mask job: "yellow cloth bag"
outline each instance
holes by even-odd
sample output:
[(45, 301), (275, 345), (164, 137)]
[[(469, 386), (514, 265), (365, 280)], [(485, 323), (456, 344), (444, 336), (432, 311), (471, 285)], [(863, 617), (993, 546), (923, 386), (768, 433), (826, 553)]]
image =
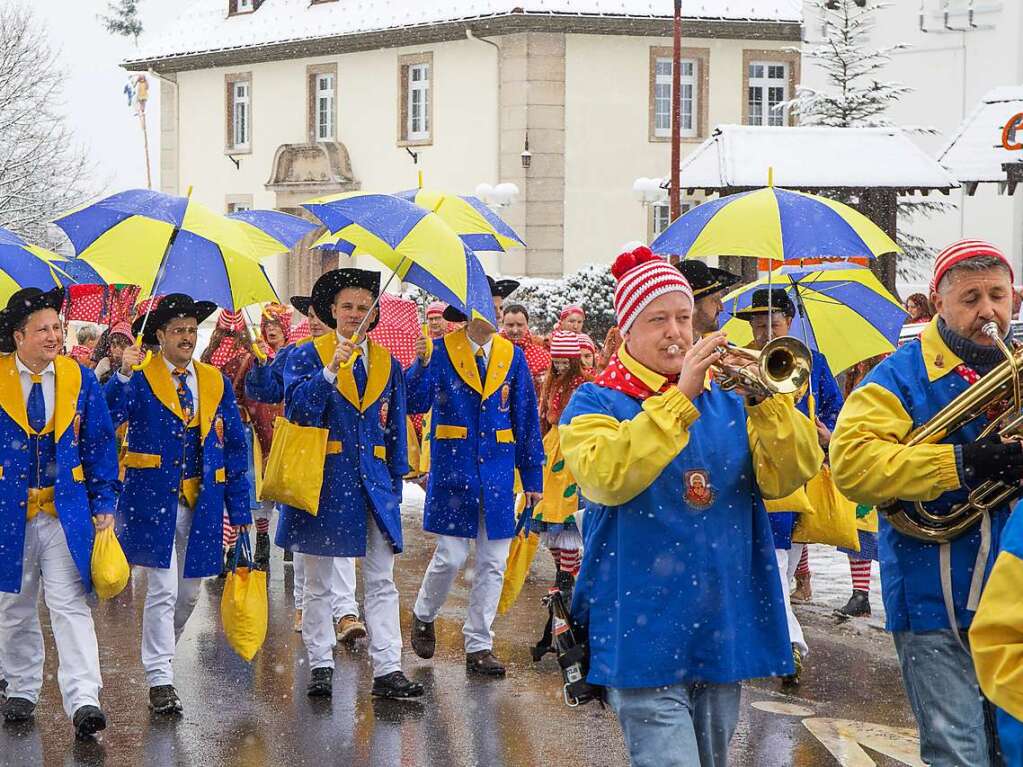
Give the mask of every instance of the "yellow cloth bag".
[(130, 578), (130, 566), (117, 539), (112, 526), (96, 532), (91, 559), (91, 571), (93, 586), (100, 599), (111, 599), (119, 595), (125, 588)]
[[(246, 566), (238, 566), (237, 558), (232, 570), (228, 572), (221, 601), (221, 618), (227, 640), (232, 649), (244, 660), (250, 661), (264, 644), (268, 625), (268, 605), (266, 572)], [(251, 562), (247, 533), (243, 533), (239, 539), (236, 551), (245, 551), (247, 562)]]
[[(513, 539), (509, 550), (501, 595), (498, 606), (498, 614), (502, 615), (508, 611), (518, 598), (540, 542), (539, 534), (531, 532), (527, 535), (520, 530)], [(527, 512), (524, 508), (524, 496), (520, 496), (517, 510), (520, 515)]]
[(324, 428), (299, 426), (278, 415), (275, 421), (273, 441), (262, 483), (262, 498), (277, 501), (306, 511), (316, 517), (323, 481), (325, 460), (327, 452), (328, 431)]
[(792, 537), (793, 542), (827, 544), (859, 552), (859, 539), (857, 529), (856, 504), (842, 496), (834, 485), (829, 466), (824, 466), (819, 473), (805, 485), (806, 494), (814, 513), (800, 515), (795, 524)]
[(418, 477), (421, 473), (420, 469), (421, 453), (420, 444), (411, 417), (407, 417), (407, 443), (409, 470), (405, 477), (407, 479), (412, 479)]

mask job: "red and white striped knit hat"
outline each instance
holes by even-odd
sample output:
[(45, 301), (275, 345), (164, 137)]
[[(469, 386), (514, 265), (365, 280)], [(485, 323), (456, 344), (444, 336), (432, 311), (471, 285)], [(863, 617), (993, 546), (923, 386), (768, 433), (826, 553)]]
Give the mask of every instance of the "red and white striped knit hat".
[(595, 354), (597, 350), (595, 343), (589, 335), (581, 332), (578, 336), (581, 349), (586, 348), (590, 350)]
[(993, 244), (982, 240), (972, 239), (963, 239), (950, 245), (938, 254), (935, 261), (934, 274), (930, 286), (932, 292), (936, 291), (946, 273), (955, 266), (967, 260), (980, 257), (990, 257), (997, 258), (1005, 264), (1010, 274), (1010, 281), (1013, 281), (1013, 272), (1011, 264), (1003, 252)]
[(550, 353), (552, 358), (579, 358), (581, 355), (581, 350), (579, 334), (569, 331), (563, 331), (559, 330), (553, 332), (550, 338)]
[(434, 315), (442, 315), (447, 307), (446, 303), (439, 301), (434, 301), (427, 306), (425, 314), (427, 318)]
[(561, 311), (559, 318), (562, 321), (572, 314), (579, 314), (585, 317), (585, 311), (580, 305), (566, 305)]
[(614, 305), (619, 329), (623, 335), (627, 333), (636, 319), (651, 302), (664, 295), (675, 292), (681, 293), (687, 297), (691, 306), (694, 300), (691, 286), (679, 270), (644, 246), (632, 251), (619, 255), (610, 270), (618, 282), (614, 294)]

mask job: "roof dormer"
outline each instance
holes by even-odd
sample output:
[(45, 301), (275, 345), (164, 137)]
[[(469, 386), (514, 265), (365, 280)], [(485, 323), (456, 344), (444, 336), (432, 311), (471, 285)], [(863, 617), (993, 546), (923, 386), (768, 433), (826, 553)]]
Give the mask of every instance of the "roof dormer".
[(248, 14), (256, 12), (262, 4), (264, 0), (228, 0), (228, 15), (231, 16)]

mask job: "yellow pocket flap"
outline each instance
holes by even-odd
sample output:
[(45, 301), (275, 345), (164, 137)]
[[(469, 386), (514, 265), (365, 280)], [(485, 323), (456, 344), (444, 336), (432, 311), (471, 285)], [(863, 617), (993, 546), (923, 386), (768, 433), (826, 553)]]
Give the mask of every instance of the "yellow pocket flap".
[(342, 452), (342, 441), (332, 441), (328, 440), (326, 444), (326, 455), (330, 455), (339, 454)]
[(466, 439), (467, 435), (467, 427), (461, 426), (437, 424), (435, 428), (434, 435), (434, 439)]
[(152, 454), (129, 451), (124, 454), (123, 465), (127, 468), (144, 469), (151, 468), (160, 468), (162, 460), (160, 454)]
[(496, 441), (499, 443), (514, 443), (515, 439), (513, 430), (509, 428), (510, 429), (500, 429), (495, 431)]
[(79, 464), (72, 469), (72, 475), (73, 479), (77, 482), (84, 482), (85, 478), (83, 466)]
[(222, 467), (215, 470), (215, 482), (220, 483), (226, 482), (226, 468)]
[(0, 465), (0, 479), (2, 479), (4, 475), (4, 469), (3, 465)]
[(386, 461), (387, 457), (386, 447), (383, 445), (374, 446), (373, 451), (374, 457)]

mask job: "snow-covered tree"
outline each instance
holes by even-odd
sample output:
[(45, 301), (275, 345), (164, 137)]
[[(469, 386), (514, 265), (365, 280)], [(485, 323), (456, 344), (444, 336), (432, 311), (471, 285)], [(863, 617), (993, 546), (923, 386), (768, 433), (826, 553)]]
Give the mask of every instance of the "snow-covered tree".
[(140, 0), (118, 0), (114, 2), (108, 2), (108, 15), (100, 15), (100, 20), (108, 32), (112, 34), (133, 38), (136, 45), (143, 30), (142, 23), (138, 8)]
[[(903, 43), (878, 48), (871, 45), (871, 37), (877, 22), (877, 13), (891, 4), (869, 0), (813, 0), (808, 18), (815, 14), (823, 31), (822, 40), (804, 45), (802, 52), (804, 73), (811, 67), (818, 67), (825, 75), (826, 87), (815, 89), (801, 85), (797, 90), (796, 97), (782, 106), (791, 109), (803, 126), (858, 127), (887, 127), (893, 124), (886, 116), (887, 110), (913, 89), (903, 84), (884, 80), (883, 71), (890, 62), (892, 54), (910, 47)], [(896, 262), (900, 277), (912, 278), (920, 268), (930, 263), (935, 253), (922, 239), (900, 225), (897, 240), (905, 254)], [(928, 216), (948, 210), (950, 203), (927, 199), (904, 198), (899, 200), (898, 206), (901, 222), (907, 222), (917, 215)], [(933, 129), (913, 127), (913, 132), (934, 133)]]
[(88, 196), (88, 181), (92, 168), (83, 149), (75, 141), (62, 108), (63, 67), (55, 50), (50, 46), (45, 28), (35, 19), (28, 5), (0, 4), (0, 226), (13, 230), (31, 241), (54, 247), (58, 241), (47, 227), (47, 221), (57, 214), (84, 202)]

